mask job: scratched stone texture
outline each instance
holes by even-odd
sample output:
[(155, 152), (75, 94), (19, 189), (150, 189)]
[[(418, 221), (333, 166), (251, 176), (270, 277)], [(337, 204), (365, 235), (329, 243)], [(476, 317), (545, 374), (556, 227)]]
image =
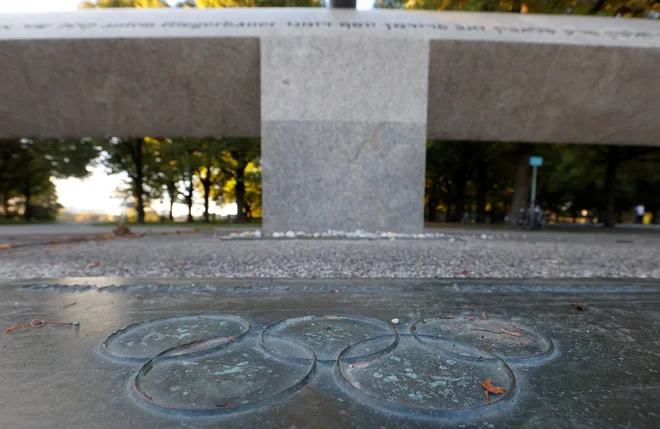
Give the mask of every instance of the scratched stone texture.
[(654, 88), (660, 73), (657, 65), (660, 60), (660, 49), (635, 49), (616, 47), (465, 41), (431, 40), (430, 50), (428, 138), (438, 139), (613, 144), (636, 144), (659, 145), (660, 123), (653, 118), (660, 107), (660, 98)]
[(0, 40), (0, 91), (2, 98), (0, 105), (0, 136), (5, 137), (69, 137), (118, 135), (128, 137), (151, 136), (259, 136), (259, 38), (194, 39), (138, 39), (18, 40)]
[(262, 40), (262, 139), (264, 228), (267, 232), (293, 230), (311, 232), (330, 229), (380, 231), (421, 232), (423, 225), (423, 183), (424, 177), (428, 43), (422, 40), (398, 40), (350, 38), (302, 38), (278, 37)]

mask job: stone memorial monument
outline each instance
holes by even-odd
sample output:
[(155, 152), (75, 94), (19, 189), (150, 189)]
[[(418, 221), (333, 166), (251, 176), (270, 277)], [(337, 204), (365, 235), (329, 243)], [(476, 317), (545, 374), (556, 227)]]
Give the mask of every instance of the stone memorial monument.
[(0, 17), (0, 116), (0, 137), (163, 136), (245, 136), (262, 138), (264, 230), (270, 232), (292, 229), (312, 232), (333, 229), (420, 233), (423, 226), (425, 143), (427, 139), (660, 145), (660, 124), (655, 116), (660, 107), (657, 85), (660, 56), (660, 28), (656, 22), (582, 17), (423, 12), (308, 9), (248, 9), (172, 10), (109, 10), (41, 15), (31, 14)]

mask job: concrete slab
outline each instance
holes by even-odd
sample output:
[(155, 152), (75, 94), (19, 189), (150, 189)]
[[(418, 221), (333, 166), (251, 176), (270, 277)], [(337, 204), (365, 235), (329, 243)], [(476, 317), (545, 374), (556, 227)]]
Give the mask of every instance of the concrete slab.
[[(660, 322), (656, 309), (660, 285), (656, 282), (528, 282), (375, 280), (371, 281), (204, 280), (194, 281), (92, 279), (65, 279), (3, 284), (0, 288), (1, 327), (29, 324), (2, 335), (0, 401), (3, 426), (14, 428), (56, 428), (213, 427), (278, 428), (305, 427), (422, 427), (501, 428), (526, 427), (562, 428), (583, 426), (654, 428), (658, 423), (659, 347), (655, 338)], [(483, 383), (490, 379), (493, 386), (487, 400)], [(78, 321), (79, 325), (54, 324)]]

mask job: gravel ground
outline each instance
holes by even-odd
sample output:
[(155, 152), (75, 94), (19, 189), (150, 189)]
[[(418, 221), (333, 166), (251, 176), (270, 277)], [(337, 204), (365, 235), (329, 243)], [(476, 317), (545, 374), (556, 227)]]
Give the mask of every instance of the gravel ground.
[(158, 237), (64, 244), (56, 246), (34, 246), (0, 251), (0, 278), (13, 279), (95, 276), (145, 277), (253, 277), (302, 278), (377, 278), (387, 277), (410, 278), (528, 278), (597, 277), (620, 278), (625, 277), (660, 278), (660, 237), (605, 235), (581, 241), (572, 236), (570, 240), (555, 240), (541, 239), (546, 232), (528, 236), (521, 234), (502, 239), (478, 234), (455, 239), (408, 240), (223, 240), (210, 234)]

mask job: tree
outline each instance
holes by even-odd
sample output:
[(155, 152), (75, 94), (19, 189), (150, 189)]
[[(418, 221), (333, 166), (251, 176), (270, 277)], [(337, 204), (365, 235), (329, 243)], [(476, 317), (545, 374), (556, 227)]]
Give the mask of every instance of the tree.
[[(145, 203), (150, 196), (149, 191), (157, 188), (159, 173), (158, 167), (159, 163), (156, 159), (158, 140), (147, 137), (143, 138), (127, 139), (112, 137), (101, 143), (105, 153), (101, 156), (101, 161), (107, 168), (110, 174), (116, 174), (125, 173), (128, 177), (130, 186), (127, 192), (135, 198), (138, 223), (145, 223)], [(156, 196), (152, 191), (151, 196)]]
[(255, 159), (247, 164), (245, 168), (244, 183), (244, 193), (243, 202), (239, 204), (240, 197), (237, 198), (237, 183), (236, 178), (231, 178), (225, 182), (221, 196), (222, 198), (221, 202), (226, 203), (237, 202), (237, 218), (236, 222), (243, 222), (257, 217), (261, 217), (261, 198), (262, 194), (261, 177), (261, 168), (259, 159)]
[(617, 172), (622, 164), (647, 154), (652, 153), (658, 150), (657, 148), (615, 147), (617, 146), (606, 146), (602, 147), (598, 147), (598, 152), (602, 161), (605, 165), (604, 191), (605, 201), (604, 217), (603, 222), (605, 227), (614, 227), (617, 221), (616, 216), (616, 198)]
[(241, 7), (323, 7), (325, 3), (321, 0), (190, 0), (180, 3), (185, 7), (212, 8)]
[(225, 138), (221, 140), (226, 154), (222, 170), (226, 174), (227, 180), (231, 179), (235, 182), (234, 189), (234, 195), (237, 206), (237, 215), (235, 219), (235, 223), (243, 223), (247, 221), (248, 216), (250, 209), (246, 195), (246, 168), (250, 162), (257, 160), (260, 154), (260, 140), (252, 138)]
[(199, 167), (196, 172), (202, 192), (204, 203), (204, 210), (203, 214), (204, 222), (210, 222), (210, 215), (209, 210), (210, 206), (210, 202), (222, 188), (221, 184), (226, 181), (226, 174), (222, 167), (227, 164), (222, 157), (226, 149), (223, 140), (207, 138), (199, 141), (198, 146)]
[(81, 9), (104, 8), (164, 8), (169, 6), (166, 1), (162, 0), (98, 0), (94, 1), (86, 1), (79, 3), (78, 8)]
[(98, 155), (98, 148), (89, 140), (77, 141), (62, 139), (44, 139), (40, 140), (26, 139), (1, 141), (0, 158), (0, 191), (4, 216), (10, 217), (9, 202), (14, 198), (23, 197), (23, 216), (26, 221), (32, 220), (36, 215), (35, 211), (42, 207), (41, 213), (48, 213), (51, 217), (57, 212), (56, 199), (51, 198), (55, 195), (55, 187), (51, 179), (55, 178), (76, 177), (84, 177), (89, 174), (86, 166)]

